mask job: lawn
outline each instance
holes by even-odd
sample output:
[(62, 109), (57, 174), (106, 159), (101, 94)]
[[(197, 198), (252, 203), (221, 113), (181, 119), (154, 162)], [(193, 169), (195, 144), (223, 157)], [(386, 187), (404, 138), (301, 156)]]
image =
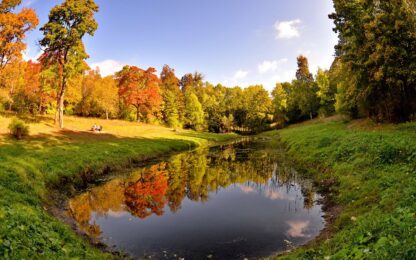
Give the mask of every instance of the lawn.
[(348, 122), (337, 120), (333, 122), (315, 122), (311, 124), (304, 124), (278, 131), (269, 132), (264, 134), (280, 140), (286, 143), (290, 155), (296, 159), (300, 168), (306, 169), (304, 173), (310, 175), (316, 182), (322, 193), (328, 195), (329, 214), (335, 214), (330, 223), (319, 239), (306, 246), (293, 251), (282, 258), (292, 259), (416, 259), (416, 123), (411, 123), (396, 125), (378, 125), (365, 120)]
[[(181, 130), (177, 131), (164, 127), (121, 121), (66, 117), (64, 130), (60, 130), (54, 127), (53, 118), (45, 117), (35, 119), (27, 118), (30, 123), (30, 136), (21, 141), (15, 141), (9, 137), (7, 127), (11, 118), (4, 114), (0, 119), (0, 258), (10, 258), (14, 259), (31, 258), (53, 259), (72, 258), (86, 259), (111, 258), (112, 256), (92, 247), (89, 242), (76, 235), (68, 225), (62, 223), (48, 213), (48, 209), (51, 204), (49, 200), (49, 191), (63, 183), (82, 184), (85, 179), (91, 179), (102, 173), (120, 168), (132, 162), (137, 162), (179, 151), (188, 150), (198, 145), (207, 145), (213, 142), (229, 140), (237, 136), (232, 134), (212, 134)], [(96, 134), (88, 131), (93, 124), (102, 125), (104, 129), (104, 133)]]

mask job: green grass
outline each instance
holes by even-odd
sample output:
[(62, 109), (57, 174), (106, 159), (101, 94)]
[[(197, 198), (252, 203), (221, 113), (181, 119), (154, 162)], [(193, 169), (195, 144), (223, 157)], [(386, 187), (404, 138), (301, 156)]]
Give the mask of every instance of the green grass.
[[(21, 259), (27, 258), (50, 259), (66, 259), (70, 258), (87, 259), (102, 259), (114, 257), (91, 246), (87, 241), (76, 235), (74, 231), (67, 225), (62, 223), (47, 212), (46, 207), (50, 205), (49, 194), (51, 187), (56, 187), (67, 182), (82, 184), (83, 180), (93, 178), (109, 169), (117, 169), (132, 162), (136, 162), (168, 154), (177, 151), (183, 151), (199, 145), (206, 145), (211, 141), (224, 141), (237, 137), (233, 135), (220, 135), (187, 131), (173, 131), (167, 128), (119, 121), (103, 121), (92, 119), (68, 118), (66, 130), (61, 131), (54, 128), (50, 118), (44, 118), (30, 124), (32, 135), (23, 141), (15, 141), (9, 138), (6, 132), (1, 133), (1, 129), (6, 129), (10, 118), (0, 117), (0, 258)], [(102, 134), (90, 133), (86, 130), (97, 121), (105, 127), (106, 132)]]
[(362, 127), (362, 123), (356, 121), (351, 123), (337, 122), (317, 123), (271, 132), (264, 134), (275, 138), (279, 138), (287, 144), (289, 152), (306, 171), (317, 183), (322, 192), (326, 193), (334, 209), (338, 208), (342, 209), (333, 222), (328, 227), (327, 236), (323, 235), (308, 246), (297, 249), (282, 257), (289, 259), (416, 259), (416, 123), (411, 123), (398, 125)]

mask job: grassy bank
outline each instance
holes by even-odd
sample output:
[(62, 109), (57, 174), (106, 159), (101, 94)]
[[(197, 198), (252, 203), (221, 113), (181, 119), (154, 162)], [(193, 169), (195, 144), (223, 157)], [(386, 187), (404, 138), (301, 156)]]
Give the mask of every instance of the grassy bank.
[[(224, 141), (235, 137), (235, 135), (220, 135), (194, 132), (190, 131), (175, 131), (162, 127), (119, 121), (110, 121), (70, 117), (66, 118), (66, 129), (61, 131), (53, 127), (53, 119), (48, 117), (33, 120), (30, 124), (31, 136), (22, 141), (17, 142), (9, 138), (7, 128), (10, 118), (0, 116), (0, 258), (20, 259), (25, 258), (55, 259), (72, 258), (85, 259), (110, 258), (111, 256), (100, 251), (78, 236), (69, 227), (48, 214), (45, 208), (48, 203), (48, 189), (63, 180), (70, 181), (81, 181), (89, 176), (125, 165), (130, 161), (139, 161), (178, 151), (186, 150), (199, 145), (205, 145), (212, 141)], [(87, 130), (95, 123), (104, 127), (104, 133), (94, 134)]]
[(287, 143), (290, 154), (296, 158), (300, 165), (304, 166), (316, 181), (323, 192), (328, 195), (331, 203), (337, 207), (342, 209), (333, 222), (329, 227), (329, 232), (307, 247), (298, 249), (282, 258), (292, 259), (416, 259), (416, 123), (409, 124), (381, 126), (364, 121), (342, 122), (332, 122), (307, 124), (265, 134), (276, 138), (280, 138)]

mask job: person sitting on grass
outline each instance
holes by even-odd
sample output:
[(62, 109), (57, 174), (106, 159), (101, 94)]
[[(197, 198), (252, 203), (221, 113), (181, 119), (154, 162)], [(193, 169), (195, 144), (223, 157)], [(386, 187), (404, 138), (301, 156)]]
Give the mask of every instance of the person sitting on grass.
[(99, 127), (95, 124), (94, 124), (91, 129), (91, 131), (96, 132), (98, 128)]
[(103, 128), (103, 126), (99, 126), (96, 124), (94, 124), (91, 129), (92, 132), (102, 132)]

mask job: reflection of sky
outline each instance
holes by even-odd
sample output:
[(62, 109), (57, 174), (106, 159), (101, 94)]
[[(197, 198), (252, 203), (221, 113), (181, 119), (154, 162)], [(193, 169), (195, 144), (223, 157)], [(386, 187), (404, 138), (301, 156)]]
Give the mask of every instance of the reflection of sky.
[(288, 224), (290, 228), (289, 229), (287, 232), (288, 235), (293, 238), (301, 238), (310, 237), (310, 235), (305, 234), (310, 222), (308, 221), (287, 221), (286, 223)]
[(257, 193), (261, 194), (266, 198), (272, 200), (284, 200), (293, 201), (296, 199), (296, 195), (294, 195), (288, 190), (284, 190), (281, 188), (277, 190), (276, 189), (276, 188), (267, 187), (262, 189), (256, 188), (249, 185), (237, 185), (237, 186), (244, 194)]

